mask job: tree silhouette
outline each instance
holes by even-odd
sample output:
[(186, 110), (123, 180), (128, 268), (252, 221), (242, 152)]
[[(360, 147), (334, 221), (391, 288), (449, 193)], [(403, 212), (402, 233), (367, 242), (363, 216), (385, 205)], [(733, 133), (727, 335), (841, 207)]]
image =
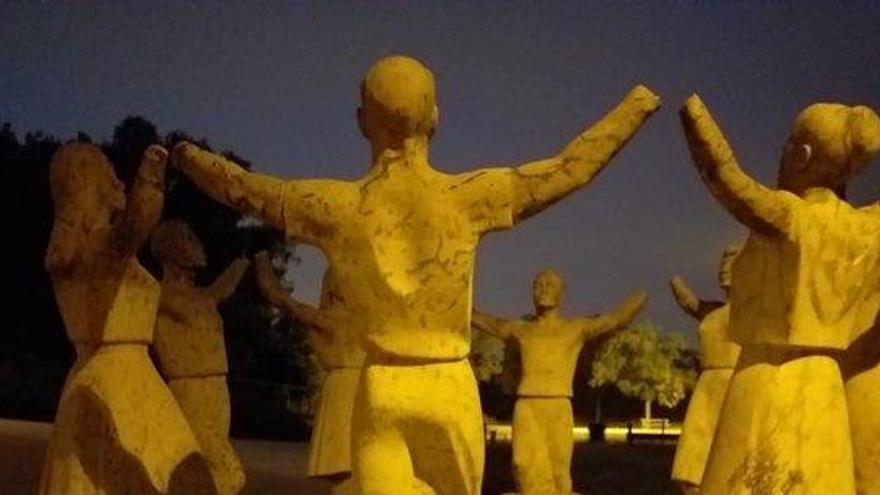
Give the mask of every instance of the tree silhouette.
[[(10, 254), (4, 257), (7, 301), (12, 309), (6, 328), (0, 332), (0, 416), (47, 420), (52, 419), (63, 381), (73, 360), (73, 349), (66, 337), (43, 262), (52, 223), (52, 210), (48, 176), (49, 160), (62, 141), (39, 132), (27, 134), (20, 143), (10, 123), (0, 125), (0, 169), (8, 186), (6, 215), (13, 238)], [(225, 326), (230, 369), (229, 381), (233, 407), (233, 433), (301, 439), (305, 433), (305, 422), (294, 415), (292, 406), (310, 397), (309, 376), (313, 371), (303, 333), (291, 321), (281, 320), (264, 303), (252, 276), (246, 276), (235, 295), (220, 308)], [(188, 223), (204, 244), (208, 263), (198, 276), (197, 284), (213, 280), (234, 258), (268, 249), (284, 267), (295, 262), (295, 250), (286, 244), (282, 234), (247, 219), (208, 198), (185, 177), (169, 169), (163, 217), (180, 219)], [(210, 150), (207, 140), (193, 138), (180, 130), (161, 137), (155, 125), (140, 116), (128, 116), (115, 127), (111, 140), (102, 145), (119, 178), (130, 185), (146, 147), (157, 142), (169, 148), (184, 138)], [(158, 278), (162, 273), (146, 248), (139, 255), (147, 268)], [(223, 155), (250, 170), (250, 162), (227, 151)], [(72, 141), (91, 142), (93, 138), (80, 131)]]

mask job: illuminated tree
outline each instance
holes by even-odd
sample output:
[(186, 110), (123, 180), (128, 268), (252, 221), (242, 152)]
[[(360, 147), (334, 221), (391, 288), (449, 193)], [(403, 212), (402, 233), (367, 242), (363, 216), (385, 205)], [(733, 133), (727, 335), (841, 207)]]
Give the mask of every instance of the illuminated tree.
[(673, 407), (684, 398), (688, 390), (695, 385), (697, 374), (686, 351), (684, 341), (679, 334), (661, 334), (655, 326), (648, 322), (641, 322), (612, 336), (598, 351), (592, 365), (592, 377), (589, 382), (591, 387), (597, 388), (607, 384), (615, 385), (622, 394), (645, 401), (645, 420), (651, 419), (651, 406), (654, 401), (668, 408)]

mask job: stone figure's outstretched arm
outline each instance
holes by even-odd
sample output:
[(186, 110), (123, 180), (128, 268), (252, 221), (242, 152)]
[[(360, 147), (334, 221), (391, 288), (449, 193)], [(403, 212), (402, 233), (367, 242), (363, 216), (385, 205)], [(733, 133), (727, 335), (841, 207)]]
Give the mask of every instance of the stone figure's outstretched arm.
[(789, 196), (764, 186), (744, 172), (739, 166), (732, 150), (718, 125), (701, 99), (695, 94), (688, 98), (680, 112), (683, 128), (692, 157), (701, 177), (715, 198), (739, 221), (746, 226), (764, 234), (784, 233), (787, 229), (791, 208)]
[(115, 227), (113, 241), (119, 253), (127, 257), (135, 254), (147, 239), (161, 217), (164, 200), (164, 192), (166, 161), (169, 153), (159, 145), (153, 145), (145, 150), (133, 184), (127, 200), (126, 208), (120, 220)]
[(611, 160), (635, 134), (646, 121), (660, 107), (660, 98), (644, 86), (639, 85), (632, 89), (619, 104), (598, 122), (571, 141), (559, 154), (551, 158), (524, 164), (514, 169), (514, 197), (513, 214), (515, 220), (521, 220), (539, 212), (578, 188), (590, 182)]
[(512, 328), (508, 321), (482, 312), (476, 309), (473, 309), (471, 321), (472, 326), (480, 331), (483, 331), (503, 340), (510, 337), (510, 332)]
[(268, 254), (264, 251), (255, 255), (255, 269), (260, 290), (269, 303), (277, 308), (290, 318), (303, 324), (313, 331), (324, 333), (329, 332), (333, 324), (333, 320), (329, 313), (294, 299), (284, 288), (274, 272)]
[(724, 303), (717, 301), (706, 301), (698, 299), (695, 294), (683, 279), (679, 276), (674, 276), (669, 282), (671, 290), (675, 299), (679, 306), (683, 311), (700, 322), (710, 312), (724, 305)]
[(249, 172), (233, 162), (219, 155), (201, 149), (190, 143), (182, 142), (173, 147), (171, 159), (172, 166), (181, 170), (204, 192), (213, 199), (244, 214), (251, 215), (260, 219), (273, 227), (283, 231), (286, 227), (283, 214), (285, 181), (277, 178)]
[(234, 293), (250, 264), (250, 260), (242, 257), (236, 259), (228, 265), (226, 269), (221, 273), (207, 289), (210, 297), (219, 303), (227, 299)]
[(612, 331), (621, 329), (629, 325), (646, 304), (647, 296), (645, 292), (640, 291), (630, 296), (611, 312), (599, 316), (595, 318), (589, 319), (584, 328), (584, 337), (590, 339)]

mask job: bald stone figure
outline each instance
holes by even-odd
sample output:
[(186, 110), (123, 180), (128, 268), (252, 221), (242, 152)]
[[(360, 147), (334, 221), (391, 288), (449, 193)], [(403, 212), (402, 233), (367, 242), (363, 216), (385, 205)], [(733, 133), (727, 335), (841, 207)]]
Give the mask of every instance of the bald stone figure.
[[(718, 301), (699, 300), (681, 277), (675, 277), (669, 282), (676, 301), (683, 311), (699, 322), (698, 328), (702, 370), (690, 400), (676, 451), (671, 478), (678, 483), (685, 494), (697, 494), (712, 444), (722, 403), (740, 351), (739, 345), (731, 342), (728, 333), (729, 305)], [(740, 244), (727, 247), (722, 256), (718, 278), (725, 295), (729, 295), (732, 266), (741, 248)]]
[(367, 354), (356, 400), (353, 423), (353, 470), (360, 492), (367, 495), (423, 493), (467, 495), (480, 493), (484, 459), (482, 419), (475, 378), (468, 361), (473, 268), (477, 246), (484, 233), (509, 228), (592, 181), (659, 106), (659, 98), (642, 86), (635, 87), (614, 110), (552, 157), (514, 167), (486, 168), (460, 174), (446, 174), (431, 167), (428, 147), (439, 118), (433, 74), (417, 60), (399, 55), (380, 60), (368, 71), (362, 83), (358, 122), (372, 149), (371, 166), (364, 177), (354, 180), (286, 180), (247, 172), (230, 161), (186, 143), (175, 147), (171, 161), (214, 199), (284, 231), (291, 240), (317, 246), (325, 254), (349, 313), (357, 315)]
[(236, 259), (209, 286), (199, 287), (194, 284), (195, 271), (206, 264), (204, 249), (196, 234), (182, 221), (173, 220), (161, 223), (151, 235), (151, 252), (162, 265), (163, 277), (161, 285), (162, 290), (156, 327), (155, 349), (162, 373), (195, 434), (209, 465), (219, 495), (233, 495), (238, 493), (245, 484), (245, 472), (229, 440), (231, 409), (227, 380), (228, 366), (222, 318), (216, 306), (233, 294), (249, 264), (245, 259)]
[(325, 272), (322, 283), (320, 306), (316, 308), (296, 300), (289, 294), (275, 274), (267, 253), (263, 252), (256, 255), (256, 270), (259, 286), (266, 299), (288, 317), (301, 323), (309, 329), (308, 340), (326, 373), (321, 385), (309, 449), (308, 476), (329, 478), (336, 483), (334, 494), (349, 493), (352, 489), (349, 477), (351, 472), (351, 424), (355, 397), (365, 355), (361, 342), (361, 336), (357, 334), (358, 316), (345, 313), (345, 302), (341, 297), (333, 272), (329, 269)]
[(843, 351), (873, 326), (880, 304), (880, 205), (856, 208), (844, 200), (847, 181), (865, 168), (880, 149), (880, 118), (868, 107), (821, 103), (809, 106), (798, 115), (782, 154), (776, 190), (767, 188), (748, 176), (739, 166), (724, 136), (700, 99), (692, 95), (680, 113), (693, 160), (712, 194), (736, 219), (750, 229), (750, 235), (733, 268), (730, 302), (729, 336), (743, 347), (726, 395), (700, 490), (706, 495), (771, 493), (852, 495), (857, 491), (851, 435), (859, 426), (856, 419), (851, 429), (846, 393), (839, 363)]
[(573, 444), (572, 382), (579, 355), (585, 343), (607, 333), (627, 326), (642, 309), (646, 301), (646, 295), (641, 293), (631, 296), (614, 311), (600, 316), (569, 319), (561, 315), (559, 310), (564, 288), (562, 279), (555, 270), (544, 270), (533, 281), (534, 320), (500, 319), (475, 310), (471, 321), (474, 327), (503, 339), (515, 341), (520, 347), (522, 376), (518, 387), (513, 419), (513, 460), (515, 479), (519, 495), (572, 495), (572, 482), (570, 472)]
[(61, 147), (52, 158), (49, 173), (54, 212), (54, 222), (45, 263), (68, 337), (76, 350), (76, 360), (69, 373), (60, 398), (38, 490), (39, 495), (104, 495), (213, 494), (213, 483), (195, 437), (172, 394), (153, 365), (147, 347), (152, 343), (161, 287), (137, 259), (137, 253), (160, 218), (164, 197), (164, 181), (167, 152), (157, 145), (146, 149), (129, 194), (115, 175), (112, 166), (100, 148), (92, 144), (74, 143)]

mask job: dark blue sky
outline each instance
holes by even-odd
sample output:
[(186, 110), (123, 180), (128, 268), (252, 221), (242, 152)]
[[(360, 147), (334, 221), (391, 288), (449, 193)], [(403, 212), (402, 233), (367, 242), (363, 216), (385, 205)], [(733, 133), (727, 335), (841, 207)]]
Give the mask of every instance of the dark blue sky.
[[(724, 128), (745, 168), (769, 184), (774, 177), (778, 155), (793, 116), (805, 105), (818, 101), (861, 103), (880, 109), (880, 2), (667, 2), (487, 2), (471, 5), (464, 2), (305, 5), (291, 2), (94, 2), (0, 3), (0, 119), (12, 122), (18, 131), (41, 129), (66, 138), (80, 129), (103, 139), (126, 114), (142, 114), (165, 131), (180, 127), (253, 160), (258, 170), (288, 177), (356, 177), (367, 169), (369, 154), (354, 120), (359, 79), (377, 57), (401, 52), (421, 58), (436, 73), (442, 118), (431, 157), (436, 168), (455, 172), (487, 164), (512, 164), (551, 155), (614, 104), (635, 83), (644, 82), (664, 98), (664, 107), (592, 185), (514, 230), (486, 237), (477, 264), (475, 301), (486, 310), (513, 316), (530, 310), (530, 278), (544, 266), (557, 266), (567, 277), (566, 313), (592, 313), (609, 307), (635, 289), (644, 288), (653, 297), (645, 314), (664, 328), (693, 334), (694, 325), (677, 311), (665, 284), (671, 273), (682, 273), (702, 295), (719, 297), (714, 276), (722, 247), (746, 234), (708, 195), (691, 164), (675, 113), (689, 92), (699, 91)], [(303, 293), (314, 299), (323, 261), (314, 250), (304, 250), (304, 263), (294, 276)], [(863, 203), (880, 197), (880, 171), (876, 165), (853, 185), (853, 200)]]

